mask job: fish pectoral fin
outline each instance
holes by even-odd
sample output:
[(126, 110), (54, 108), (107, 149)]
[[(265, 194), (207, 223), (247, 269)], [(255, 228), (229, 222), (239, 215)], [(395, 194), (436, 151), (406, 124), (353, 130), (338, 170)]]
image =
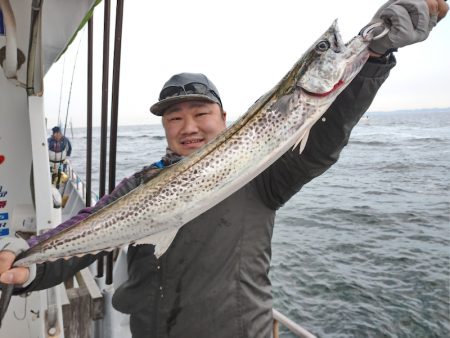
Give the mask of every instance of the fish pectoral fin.
[(155, 249), (154, 253), (157, 259), (163, 254), (164, 254), (170, 245), (173, 241), (179, 229), (171, 229), (156, 233), (138, 240), (132, 245), (149, 244), (155, 245)]
[(301, 154), (303, 151), (306, 145), (309, 135), (310, 129), (307, 129), (301, 136), (294, 145), (292, 149), (292, 151), (300, 144), (299, 150), (299, 154)]

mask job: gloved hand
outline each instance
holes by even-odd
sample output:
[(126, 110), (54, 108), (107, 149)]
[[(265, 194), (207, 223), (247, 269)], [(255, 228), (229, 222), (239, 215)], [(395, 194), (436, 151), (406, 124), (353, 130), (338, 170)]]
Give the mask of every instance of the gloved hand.
[(16, 284), (22, 287), (28, 286), (36, 278), (36, 265), (34, 264), (27, 268), (19, 267), (15, 268), (11, 268), (15, 258), (18, 254), (28, 249), (29, 247), (28, 243), (23, 239), (14, 237), (5, 237), (0, 239), (0, 282), (10, 284)]
[(380, 8), (372, 19), (372, 23), (383, 20), (390, 29), (389, 33), (378, 40), (373, 40), (368, 47), (373, 52), (380, 55), (384, 55), (398, 48), (413, 44), (425, 40), (428, 36), (430, 32), (436, 24), (438, 19), (438, 7), (437, 2), (432, 6), (425, 0), (390, 0)]

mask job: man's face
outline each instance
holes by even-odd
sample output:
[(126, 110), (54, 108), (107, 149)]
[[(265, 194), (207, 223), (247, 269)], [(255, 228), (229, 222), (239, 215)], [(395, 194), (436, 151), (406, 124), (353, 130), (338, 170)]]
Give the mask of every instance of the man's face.
[(62, 139), (62, 134), (61, 132), (57, 132), (53, 134), (53, 137), (56, 138), (54, 139), (58, 141)]
[(168, 108), (163, 114), (162, 121), (166, 136), (169, 148), (180, 156), (187, 156), (216, 137), (222, 131), (226, 128), (226, 114), (223, 112), (218, 104), (198, 101), (189, 101), (176, 104)]

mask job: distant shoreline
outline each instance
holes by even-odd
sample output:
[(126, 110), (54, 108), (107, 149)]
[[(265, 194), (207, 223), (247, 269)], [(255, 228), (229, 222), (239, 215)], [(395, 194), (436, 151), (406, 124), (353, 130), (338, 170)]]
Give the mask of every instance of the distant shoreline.
[[(386, 111), (373, 111), (369, 110), (363, 115), (367, 117), (372, 115), (399, 114), (421, 114), (444, 113), (450, 113), (450, 107), (443, 108), (437, 108), (415, 109), (406, 109)], [(133, 124), (120, 124), (119, 126), (125, 127), (142, 126), (146, 125), (151, 126), (161, 126), (161, 123), (143, 123), (139, 124), (135, 123)], [(74, 126), (73, 129), (85, 129), (85, 126)], [(228, 125), (232, 124), (235, 121), (228, 121)], [(101, 128), (97, 125), (92, 128)]]
[(450, 113), (450, 107), (447, 107), (443, 108), (433, 108), (405, 109), (396, 110), (384, 111), (370, 111), (370, 110), (365, 113), (365, 115), (372, 114), (383, 114), (404, 113)]

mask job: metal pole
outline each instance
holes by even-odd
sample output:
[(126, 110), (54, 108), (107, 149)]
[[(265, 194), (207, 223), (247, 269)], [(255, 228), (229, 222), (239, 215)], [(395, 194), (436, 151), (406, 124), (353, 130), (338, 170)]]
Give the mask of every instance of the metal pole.
[(278, 321), (274, 319), (273, 322), (273, 338), (279, 338), (279, 325)]
[(86, 202), (86, 206), (89, 207), (92, 203), (91, 199), (91, 195), (92, 187), (91, 189), (92, 173), (92, 122), (93, 110), (92, 112), (93, 104), (92, 100), (93, 86), (93, 33), (94, 29), (93, 24), (93, 15), (88, 22), (88, 44), (87, 61), (88, 65), (87, 74), (87, 134), (86, 147), (87, 151), (86, 160), (86, 196), (85, 194)]
[(123, 0), (117, 0), (115, 35), (113, 68), (112, 91), (111, 121), (110, 132), (109, 174), (109, 194), (115, 189), (116, 172), (116, 163), (117, 141), (118, 110), (119, 100), (120, 69), (121, 59), (121, 46), (122, 32), (123, 10)]
[[(100, 174), (99, 195), (99, 199), (105, 195), (106, 177), (106, 166), (107, 144), (108, 103), (109, 71), (109, 49), (110, 27), (110, 0), (104, 0), (104, 17), (103, 52), (103, 65), (102, 88), (102, 101), (101, 124), (101, 138), (100, 161)], [(103, 277), (103, 259), (101, 256), (98, 260), (97, 269), (97, 277)]]
[[(121, 62), (121, 46), (122, 34), (123, 12), (123, 0), (117, 0), (114, 51), (112, 90), (111, 122), (110, 132), (109, 173), (109, 194), (114, 190), (116, 182), (116, 164), (117, 142), (118, 109), (119, 103), (120, 66)], [(106, 284), (108, 285), (112, 284), (113, 260), (113, 251), (107, 255), (106, 278)]]
[(35, 64), (38, 45), (38, 35), (40, 23), (42, 4), (41, 0), (33, 0), (31, 10), (31, 17), (29, 46), (28, 50), (27, 73), (27, 81), (26, 85), (27, 91), (28, 96), (33, 96), (37, 94), (42, 91), (42, 83), (37, 84), (35, 83), (36, 69), (36, 64)]

